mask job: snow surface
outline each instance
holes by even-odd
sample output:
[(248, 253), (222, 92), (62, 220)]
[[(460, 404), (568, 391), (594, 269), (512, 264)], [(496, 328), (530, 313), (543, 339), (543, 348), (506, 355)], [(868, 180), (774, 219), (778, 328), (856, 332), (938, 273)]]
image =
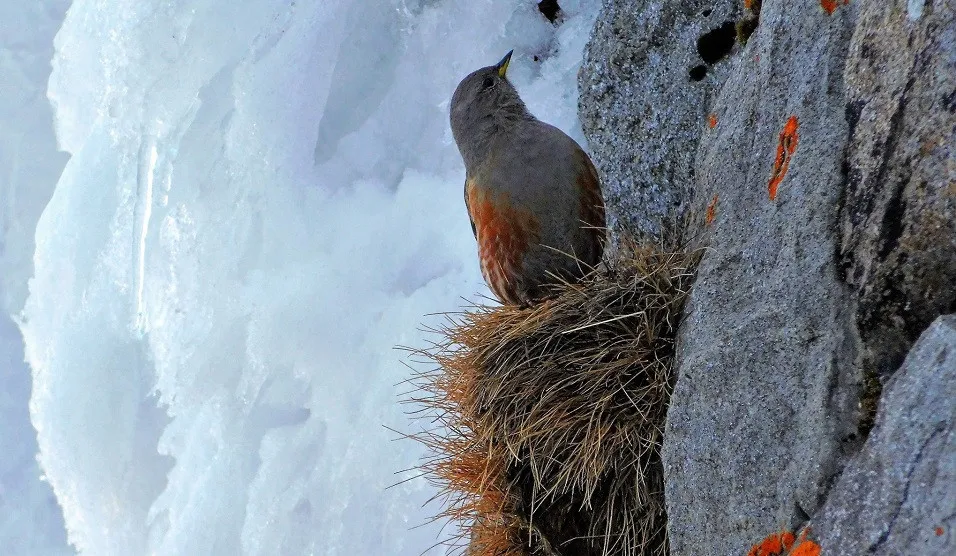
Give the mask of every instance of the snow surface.
[(10, 316), (22, 308), (27, 295), (27, 281), (32, 274), (33, 236), (37, 221), (52, 192), (67, 157), (57, 152), (53, 126), (53, 114), (45, 93), (53, 50), (53, 38), (70, 3), (66, 0), (45, 2), (0, 2), (0, 385), (0, 550), (0, 554), (15, 556), (69, 554), (62, 515), (49, 485), (40, 481), (41, 473), (35, 459), (37, 448), (35, 432), (29, 420), (30, 372), (24, 361), (22, 336)]
[[(387, 429), (415, 432), (398, 400), (409, 372), (396, 345), (422, 346), (429, 338), (420, 328), (440, 319), (427, 314), (454, 310), (484, 292), (462, 197), (463, 169), (448, 126), (448, 101), (460, 77), (516, 49), (509, 74), (535, 114), (578, 137), (576, 74), (599, 1), (563, 0), (566, 20), (555, 28), (536, 11), (536, 2), (433, 0), (75, 0), (57, 36), (48, 93), (60, 147), (71, 155), (36, 227), (33, 277), (20, 323), (34, 380), (30, 408), (39, 446), (39, 460), (62, 508), (71, 544), (88, 554), (443, 554), (434, 544), (450, 532), (427, 520), (439, 507), (425, 504), (435, 491), (413, 470), (422, 449)], [(15, 238), (20, 253), (33, 251), (29, 235)], [(43, 0), (49, 10), (64, 3)]]

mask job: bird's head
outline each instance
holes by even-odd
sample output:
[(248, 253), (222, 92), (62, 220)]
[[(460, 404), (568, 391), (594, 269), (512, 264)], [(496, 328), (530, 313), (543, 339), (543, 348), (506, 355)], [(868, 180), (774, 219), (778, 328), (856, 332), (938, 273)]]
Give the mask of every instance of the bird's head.
[(522, 119), (530, 116), (517, 91), (507, 78), (506, 74), (513, 51), (509, 51), (501, 61), (494, 65), (481, 68), (468, 75), (459, 83), (452, 97), (450, 108), (450, 121), (453, 134), (467, 165), (469, 151), (474, 150), (501, 126), (511, 120)]

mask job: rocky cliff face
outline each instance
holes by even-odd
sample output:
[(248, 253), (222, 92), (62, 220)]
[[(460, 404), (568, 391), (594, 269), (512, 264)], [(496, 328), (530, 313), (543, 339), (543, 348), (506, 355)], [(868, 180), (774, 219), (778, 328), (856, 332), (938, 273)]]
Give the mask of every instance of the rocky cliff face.
[(956, 484), (956, 431), (956, 314), (938, 318), (922, 335), (913, 347), (900, 368), (888, 382), (884, 390), (877, 422), (862, 450), (845, 468), (830, 491), (822, 508), (812, 519), (813, 534), (829, 554), (952, 554), (956, 541), (956, 498), (953, 491)]
[[(951, 480), (956, 416), (930, 408), (952, 399), (956, 345), (952, 319), (930, 324), (941, 314), (956, 312), (956, 3), (916, 0), (787, 2), (780, 0), (713, 1), (607, 0), (592, 37), (580, 77), (582, 124), (605, 185), (612, 225), (654, 240), (668, 219), (688, 217), (692, 240), (708, 246), (681, 328), (677, 383), (671, 403), (663, 451), (671, 551), (675, 554), (741, 554), (766, 534), (812, 523), (825, 554), (841, 554), (856, 541), (881, 553), (951, 553), (956, 550), (956, 481)], [(907, 509), (917, 500), (929, 500), (925, 510)], [(920, 346), (896, 370), (921, 334)], [(877, 427), (868, 435), (878, 401)], [(738, 32), (745, 19), (753, 34)], [(884, 515), (907, 516), (884, 524)], [(905, 442), (893, 435), (912, 429)]]
[(708, 111), (730, 70), (730, 65), (722, 62), (734, 44), (733, 20), (740, 15), (739, 3), (730, 0), (674, 2), (653, 1), (607, 2), (593, 30), (580, 80), (579, 112), (594, 160), (601, 171), (611, 226), (625, 229), (652, 238), (660, 235), (662, 221), (686, 210), (695, 171), (695, 152)]

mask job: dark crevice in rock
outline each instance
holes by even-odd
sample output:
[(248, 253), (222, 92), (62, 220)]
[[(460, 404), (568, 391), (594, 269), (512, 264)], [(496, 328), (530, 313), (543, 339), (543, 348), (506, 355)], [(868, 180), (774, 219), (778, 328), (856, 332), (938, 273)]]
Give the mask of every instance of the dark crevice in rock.
[[(851, 195), (850, 191), (855, 191), (859, 187), (860, 179), (859, 170), (853, 167), (850, 160), (850, 152), (849, 145), (854, 135), (865, 102), (860, 101), (847, 103), (844, 110), (845, 119), (848, 125), (847, 143), (844, 147), (840, 170), (841, 174), (840, 193), (837, 208), (837, 215), (845, 215), (848, 211), (848, 200)], [(854, 268), (853, 253), (843, 251), (838, 241), (834, 245), (838, 276), (843, 283), (850, 284), (850, 271)], [(862, 218), (857, 212), (849, 215), (852, 220)]]
[(903, 200), (903, 195), (904, 183), (898, 183), (887, 205), (886, 211), (883, 216), (882, 223), (882, 244), (878, 251), (878, 257), (882, 260), (886, 260), (889, 255), (897, 246), (903, 231), (903, 219), (906, 208), (906, 204)]
[(866, 103), (862, 100), (857, 100), (847, 103), (845, 110), (845, 118), (848, 124), (848, 137), (851, 138), (854, 136), (862, 111), (862, 110)]
[(742, 45), (746, 45), (750, 37), (755, 31), (759, 24), (759, 18), (755, 16), (747, 16), (738, 21), (735, 25), (736, 39)]
[(539, 10), (551, 23), (555, 23), (561, 15), (561, 9), (557, 1), (558, 0), (541, 0), (537, 5)]
[[(902, 222), (905, 205), (902, 201), (903, 190), (908, 179), (900, 179), (897, 183), (882, 222), (882, 244), (877, 254), (881, 260), (885, 260), (891, 251), (897, 244), (902, 231)], [(890, 161), (896, 151), (906, 103), (908, 99), (907, 94), (914, 84), (914, 77), (910, 76), (898, 101), (896, 108), (891, 116), (887, 140), (882, 151), (880, 164), (876, 176), (876, 183), (886, 183), (887, 172), (890, 168)], [(870, 206), (866, 212), (870, 212)]]
[(704, 79), (707, 73), (707, 68), (705, 64), (701, 64), (691, 68), (689, 71), (689, 76), (692, 81), (698, 82)]
[(859, 430), (860, 438), (865, 441), (869, 436), (875, 423), (875, 419), (879, 408), (879, 401), (883, 390), (883, 386), (879, 378), (878, 374), (871, 369), (866, 369), (864, 373), (862, 390), (860, 400), (860, 421), (858, 426)]
[(803, 524), (809, 521), (811, 517), (809, 513), (803, 508), (798, 500), (795, 500), (794, 503), (794, 514), (793, 514), (797, 521), (797, 525), (793, 528), (797, 529), (801, 528)]
[(734, 21), (725, 21), (722, 25), (700, 36), (697, 41), (697, 51), (702, 60), (709, 64), (713, 64), (719, 61), (728, 55), (732, 50), (736, 37), (736, 25)]
[(746, 14), (735, 24), (736, 36), (737, 41), (742, 45), (746, 45), (750, 37), (755, 31), (759, 24), (762, 0), (751, 0), (749, 6), (745, 0), (744, 4), (749, 13)]
[(952, 113), (956, 113), (956, 88), (950, 94), (943, 97), (943, 104), (946, 109)]
[[(854, 206), (849, 200), (858, 197), (862, 179), (859, 169), (851, 163), (849, 146), (853, 141), (863, 108), (867, 104), (862, 100), (847, 102), (844, 111), (845, 119), (848, 125), (847, 144), (844, 148), (844, 152), (842, 164), (842, 170), (844, 177), (839, 212), (849, 218), (852, 225), (857, 226), (861, 224), (867, 214)], [(852, 252), (844, 255), (844, 264), (848, 266), (852, 264)]]

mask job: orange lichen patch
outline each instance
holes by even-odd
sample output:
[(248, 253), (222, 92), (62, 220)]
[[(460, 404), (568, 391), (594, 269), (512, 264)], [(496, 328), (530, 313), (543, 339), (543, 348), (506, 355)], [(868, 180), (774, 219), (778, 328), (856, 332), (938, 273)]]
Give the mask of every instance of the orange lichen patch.
[(810, 529), (805, 527), (797, 539), (792, 532), (786, 531), (771, 534), (759, 543), (754, 545), (748, 552), (748, 556), (821, 556), (821, 547), (815, 542), (807, 539)]
[(707, 206), (705, 219), (706, 225), (711, 225), (715, 218), (716, 214), (716, 206), (718, 201), (719, 195), (715, 194), (711, 202)]
[(748, 553), (748, 556), (781, 556), (794, 545), (795, 539), (794, 534), (788, 531), (771, 534), (759, 543), (754, 545)]
[(935, 535), (937, 536), (941, 536), (944, 534), (944, 530), (943, 527), (936, 527), (935, 530)]
[(799, 127), (798, 119), (794, 116), (790, 116), (783, 129), (780, 133), (776, 156), (771, 177), (768, 186), (769, 197), (771, 201), (775, 200), (778, 188), (788, 170), (791, 158), (797, 147), (799, 137), (797, 131)]
[(522, 268), (524, 255), (533, 243), (538, 243), (539, 223), (530, 212), (513, 206), (506, 197), (495, 195), (469, 180), (466, 184), (466, 203), (474, 226), (479, 247), (479, 259), (481, 271), (490, 288), (501, 301), (515, 305), (520, 303), (517, 286), (517, 278)]
[(708, 125), (711, 129), (715, 128), (718, 122), (718, 118), (717, 118), (716, 114), (712, 113), (708, 116)]
[(745, 9), (750, 10), (752, 9), (752, 6), (753, 0), (743, 0), (743, 4)]
[[(832, 15), (832, 14), (840, 4), (840, 0), (820, 0), (820, 4), (823, 9), (828, 15)], [(849, 4), (849, 0), (842, 0), (842, 4), (845, 5)]]
[(787, 556), (821, 556), (821, 547), (813, 541), (805, 540), (795, 547)]

